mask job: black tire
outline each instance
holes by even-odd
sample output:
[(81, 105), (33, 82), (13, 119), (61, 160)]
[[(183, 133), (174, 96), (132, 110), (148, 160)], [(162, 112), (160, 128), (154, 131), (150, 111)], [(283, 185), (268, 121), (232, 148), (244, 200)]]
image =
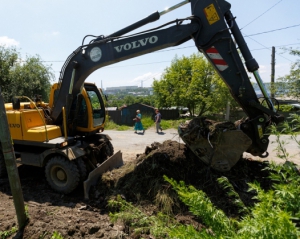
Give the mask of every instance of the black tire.
[(101, 149), (100, 153), (97, 158), (97, 163), (100, 164), (101, 164), (111, 156), (114, 154), (114, 150), (113, 146), (109, 140), (108, 139), (105, 143), (105, 144)]
[(87, 177), (87, 167), (83, 159), (82, 158), (78, 158), (77, 160), (76, 158), (76, 162), (79, 172), (80, 178), (80, 182), (83, 182)]
[(67, 194), (71, 192), (77, 187), (80, 180), (80, 176), (78, 168), (75, 162), (76, 161), (70, 161), (67, 159), (61, 156), (55, 156), (49, 160), (45, 168), (46, 179), (47, 179), (49, 185), (56, 191), (60, 193)]
[(106, 144), (106, 155), (109, 157), (113, 155), (114, 153), (114, 149), (112, 144), (111, 141), (107, 141)]
[(7, 172), (5, 162), (4, 157), (1, 151), (0, 152), (0, 178), (6, 178), (7, 176)]

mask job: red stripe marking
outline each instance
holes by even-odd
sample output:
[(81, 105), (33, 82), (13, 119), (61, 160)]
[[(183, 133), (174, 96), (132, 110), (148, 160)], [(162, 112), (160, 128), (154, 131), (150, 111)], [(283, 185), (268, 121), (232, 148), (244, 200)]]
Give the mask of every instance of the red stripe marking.
[(213, 64), (220, 65), (227, 65), (227, 63), (222, 59), (213, 59), (211, 60), (215, 63)]
[(212, 47), (214, 48), (209, 48), (209, 49), (205, 51), (208, 53), (219, 53), (216, 48)]

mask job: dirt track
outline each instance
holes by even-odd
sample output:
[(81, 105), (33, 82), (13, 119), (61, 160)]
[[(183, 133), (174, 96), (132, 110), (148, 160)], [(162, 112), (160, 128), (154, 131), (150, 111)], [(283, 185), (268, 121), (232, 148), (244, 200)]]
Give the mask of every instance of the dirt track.
[(105, 130), (104, 133), (109, 135), (112, 139), (112, 143), (114, 147), (116, 153), (119, 149), (122, 152), (124, 161), (130, 161), (135, 158), (137, 154), (141, 154), (144, 153), (146, 146), (150, 146), (152, 142), (157, 142), (161, 143), (167, 140), (171, 140), (183, 143), (175, 129), (171, 129), (165, 130), (157, 134), (154, 128), (146, 130), (144, 134), (140, 133), (135, 134), (133, 130), (125, 131)]
[[(154, 127), (145, 131), (145, 134), (134, 134), (134, 131), (123, 131), (105, 130), (104, 133), (109, 135), (112, 139), (112, 143), (114, 147), (115, 151), (121, 150), (123, 157), (124, 161), (130, 161), (131, 159), (136, 157), (136, 155), (144, 152), (146, 146), (150, 146), (154, 142), (158, 142), (162, 143), (166, 140), (173, 140), (178, 142), (183, 143), (178, 134), (176, 129), (168, 129), (158, 134), (156, 133)], [(277, 145), (275, 136), (271, 135), (269, 138), (270, 142), (268, 149), (269, 156), (265, 159), (258, 157), (254, 157), (250, 154), (244, 152), (244, 157), (248, 158), (252, 158), (256, 160), (262, 160), (275, 161), (279, 163), (283, 163), (284, 161), (276, 156), (276, 150)], [(291, 161), (292, 161), (300, 166), (300, 149), (295, 141), (290, 140), (290, 136), (284, 135), (280, 139), (289, 143), (285, 147), (287, 151), (291, 157)], [(300, 136), (298, 136), (298, 140), (300, 140)]]

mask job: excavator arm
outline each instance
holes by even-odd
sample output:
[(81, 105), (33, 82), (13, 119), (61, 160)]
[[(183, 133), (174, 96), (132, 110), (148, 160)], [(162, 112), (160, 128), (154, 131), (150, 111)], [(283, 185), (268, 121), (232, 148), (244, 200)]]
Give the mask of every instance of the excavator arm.
[[(98, 69), (115, 63), (163, 49), (179, 45), (193, 39), (198, 50), (204, 54), (227, 85), (232, 95), (249, 117), (235, 127), (239, 132), (239, 137), (244, 138), (245, 146), (240, 149), (239, 153), (245, 151), (257, 156), (265, 157), (269, 141), (265, 130), (272, 122), (279, 123), (284, 118), (277, 114), (257, 71), (259, 67), (256, 61), (252, 56), (233, 16), (230, 10), (231, 6), (226, 0), (186, 0), (161, 13), (156, 12), (141, 20), (108, 36), (97, 37), (88, 44), (84, 44), (76, 49), (68, 58), (62, 69), (59, 81), (60, 88), (51, 113), (51, 117), (57, 124), (61, 119), (62, 107), (66, 106), (68, 101), (73, 100), (80, 91), (85, 80), (91, 73)], [(158, 20), (160, 16), (185, 4), (191, 4), (191, 16), (184, 19), (178, 19), (153, 29), (131, 35), (124, 35), (150, 22)], [(217, 148), (221, 141), (221, 137), (215, 145), (210, 143), (203, 148), (199, 147), (190, 140), (192, 133), (185, 127), (180, 127), (179, 132), (181, 137), (199, 158), (206, 162), (211, 164), (216, 150), (212, 150), (207, 159), (203, 159), (203, 151), (207, 151), (207, 147)], [(259, 102), (239, 53), (238, 48), (243, 57), (247, 70), (253, 73), (262, 91), (268, 106), (264, 107)], [(217, 166), (214, 168), (226, 171), (232, 166)], [(199, 123), (197, 128), (201, 128)], [(65, 99), (67, 94), (69, 98)]]
[[(176, 25), (165, 29), (153, 31), (128, 37), (106, 37), (102, 39), (98, 39), (87, 45), (80, 46), (70, 55), (63, 68), (60, 79), (60, 91), (54, 105), (51, 116), (54, 121), (58, 120), (61, 114), (61, 108), (65, 106), (66, 102), (66, 96), (70, 93), (75, 97), (79, 92), (86, 78), (97, 69), (122, 61), (149, 53), (159, 50), (178, 45), (191, 39), (193, 33), (197, 32), (199, 28), (199, 25), (194, 23), (183, 25), (179, 19), (175, 24)], [(71, 86), (73, 91), (69, 92)]]

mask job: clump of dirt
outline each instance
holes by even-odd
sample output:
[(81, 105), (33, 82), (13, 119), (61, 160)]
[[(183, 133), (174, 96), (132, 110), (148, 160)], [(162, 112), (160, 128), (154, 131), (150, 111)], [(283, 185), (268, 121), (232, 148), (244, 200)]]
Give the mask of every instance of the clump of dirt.
[(159, 199), (161, 194), (168, 194), (174, 202), (171, 209), (167, 208), (175, 213), (182, 212), (186, 210), (185, 206), (181, 204), (170, 186), (163, 178), (164, 175), (177, 181), (183, 181), (188, 185), (192, 185), (196, 188), (204, 191), (215, 205), (222, 210), (229, 216), (239, 216), (239, 211), (231, 202), (223, 188), (218, 184), (217, 179), (223, 176), (227, 177), (238, 193), (246, 206), (252, 205), (254, 201), (252, 199), (254, 194), (248, 191), (248, 182), (259, 181), (263, 187), (267, 189), (271, 186), (271, 182), (267, 177), (269, 172), (263, 170), (267, 165), (267, 163), (242, 159), (228, 172), (219, 172), (211, 168), (200, 160), (183, 144), (171, 140), (161, 143), (154, 143), (149, 147), (146, 148), (144, 153), (140, 155), (133, 161), (118, 169), (105, 173), (102, 177), (99, 183), (94, 189), (92, 198), (96, 199), (99, 198), (107, 198), (118, 194), (128, 201), (135, 203), (145, 201), (155, 205), (160, 209), (166, 209)]

